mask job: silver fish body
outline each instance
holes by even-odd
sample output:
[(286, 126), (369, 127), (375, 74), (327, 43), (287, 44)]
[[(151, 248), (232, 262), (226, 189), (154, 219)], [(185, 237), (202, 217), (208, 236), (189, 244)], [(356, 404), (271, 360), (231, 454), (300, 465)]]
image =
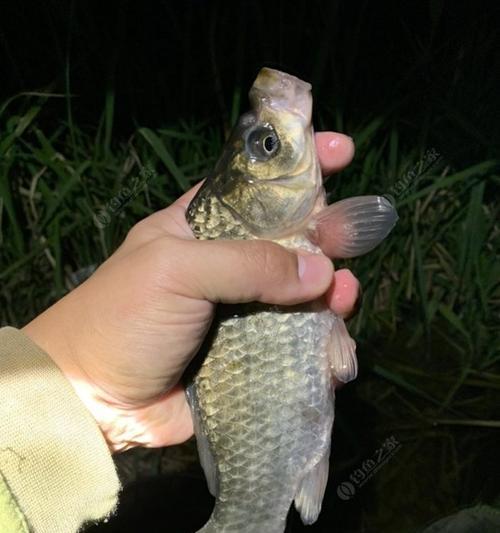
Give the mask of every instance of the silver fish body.
[[(331, 431), (334, 418), (334, 392), (332, 373), (344, 382), (353, 379), (356, 373), (355, 346), (342, 320), (329, 311), (323, 301), (288, 307), (253, 304), (220, 307), (213, 325), (205, 359), (187, 389), (188, 399), (192, 410), (200, 457), (211, 493), (217, 498), (213, 514), (201, 533), (282, 533), (290, 506), (293, 500), (305, 524), (313, 523), (318, 517), (328, 477)], [(308, 84), (281, 72), (265, 69), (259, 74), (250, 94), (254, 109), (253, 114), (243, 117), (229, 141), (213, 175), (206, 182), (188, 208), (187, 219), (198, 239), (245, 239), (266, 238), (288, 247), (323, 253), (310, 239), (316, 215), (324, 212), (326, 204), (310, 121), (312, 101)], [(355, 220), (365, 220), (366, 212), (357, 210)], [(352, 227), (352, 217), (346, 226)]]

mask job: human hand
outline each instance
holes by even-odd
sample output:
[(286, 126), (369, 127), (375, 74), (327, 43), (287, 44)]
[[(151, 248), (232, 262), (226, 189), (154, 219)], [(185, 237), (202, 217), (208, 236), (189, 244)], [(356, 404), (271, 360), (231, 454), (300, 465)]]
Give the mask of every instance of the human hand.
[[(183, 442), (193, 434), (191, 415), (180, 380), (181, 375), (199, 348), (210, 326), (216, 303), (237, 303), (253, 301), (286, 305), (309, 301), (326, 293), (329, 306), (337, 314), (346, 316), (352, 312), (358, 293), (358, 282), (347, 269), (334, 272), (330, 261), (324, 256), (299, 254), (267, 241), (196, 241), (185, 219), (185, 211), (196, 191), (195, 187), (169, 207), (154, 214), (135, 225), (117, 251), (86, 281), (26, 326), (23, 330), (53, 358), (97, 421), (112, 452), (121, 451), (137, 446), (157, 447)], [(351, 162), (354, 150), (352, 139), (341, 134), (318, 133), (316, 142), (322, 169), (326, 175), (339, 170)]]

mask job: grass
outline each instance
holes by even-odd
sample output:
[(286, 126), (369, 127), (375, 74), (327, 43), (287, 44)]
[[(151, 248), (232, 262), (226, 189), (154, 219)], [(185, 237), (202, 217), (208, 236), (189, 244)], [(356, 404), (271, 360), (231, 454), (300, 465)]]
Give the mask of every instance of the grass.
[[(393, 233), (376, 252), (347, 263), (361, 279), (364, 290), (363, 306), (350, 327), (359, 344), (361, 375), (358, 383), (340, 394), (336, 438), (335, 481), (340, 482), (384, 440), (394, 434), (402, 444), (401, 450), (358, 495), (358, 506), (370, 501), (361, 515), (334, 502), (338, 516), (350, 516), (361, 530), (411, 531), (458, 508), (479, 503), (499, 504), (497, 453), (500, 407), (500, 277), (498, 207), (491, 194), (500, 181), (498, 161), (487, 159), (460, 169), (431, 146), (407, 147), (393, 124), (383, 118), (376, 118), (349, 130), (357, 144), (357, 157), (349, 169), (327, 183), (331, 200), (364, 193), (392, 194), (401, 218)], [(62, 121), (50, 129), (43, 127), (60, 102), (58, 95), (28, 94), (7, 101), (0, 108), (0, 118), (6, 125), (0, 136), (0, 218), (1, 268), (0, 323), (21, 325), (65, 293), (109, 255), (136, 221), (171, 202), (212, 168), (224, 139), (220, 129), (208, 123), (181, 122), (170, 128), (157, 129), (139, 128), (129, 139), (120, 142), (113, 137), (113, 98), (108, 95), (102, 119), (95, 131)], [(408, 497), (400, 488), (408, 478), (416, 480), (411, 492), (412, 510), (407, 513)], [(357, 412), (371, 413), (369, 425)], [(239, 107), (239, 92), (232, 113)]]
[[(400, 144), (397, 130), (388, 128), (382, 119), (376, 119), (354, 133), (359, 157), (333, 188), (332, 199), (357, 193), (390, 192), (395, 199), (400, 219), (393, 233), (377, 252), (347, 263), (360, 276), (364, 289), (363, 306), (351, 327), (358, 341), (362, 374), (355, 393), (357, 408), (372, 411), (370, 434), (366, 437), (366, 420), (359, 426), (357, 434), (376, 444), (394, 434), (402, 444), (402, 452), (374, 479), (373, 507), (362, 523), (367, 530), (398, 531), (415, 531), (418, 525), (452, 512), (459, 507), (480, 502), (499, 503), (498, 481), (500, 474), (491, 453), (499, 439), (500, 401), (500, 311), (499, 210), (493, 194), (499, 182), (499, 161), (487, 160), (459, 169), (429, 145), (406, 150)], [(365, 459), (370, 447), (359, 449), (359, 460)], [(416, 480), (401, 493), (403, 479)], [(353, 417), (347, 405), (345, 413), (339, 408), (339, 417)], [(402, 510), (409, 500), (413, 507), (405, 514)], [(429, 165), (429, 152), (437, 155)]]
[[(221, 145), (218, 132), (202, 131), (202, 127), (183, 124), (175, 131), (166, 129), (154, 132), (146, 128), (139, 129), (127, 142), (113, 143), (110, 136), (112, 112), (107, 109), (97, 130), (89, 133), (63, 122), (47, 135), (38, 124), (37, 117), (52, 105), (51, 99), (43, 96), (26, 95), (7, 103), (0, 110), (0, 121), (8, 114), (7, 127), (0, 140), (0, 222), (1, 261), (0, 280), (2, 287), (0, 317), (1, 323), (20, 324), (42, 309), (72, 286), (71, 276), (81, 269), (102, 262), (117, 246), (133, 223), (161, 206), (169, 204), (183, 191), (202, 177), (206, 169), (214, 164), (215, 146)], [(105, 215), (105, 225), (95, 219), (99, 215)], [(21, 296), (18, 288), (23, 286), (28, 293)], [(38, 280), (36, 286), (32, 286), (32, 279)], [(148, 176), (144, 181), (145, 168)]]
[[(363, 305), (349, 327), (358, 344), (361, 376), (338, 394), (333, 449), (333, 471), (319, 524), (303, 531), (364, 532), (418, 532), (430, 522), (463, 508), (490, 505), (500, 509), (500, 470), (498, 463), (500, 408), (500, 255), (499, 207), (495, 194), (500, 182), (497, 85), (493, 73), (498, 63), (495, 19), (472, 3), (444, 10), (444, 2), (432, 1), (387, 10), (365, 1), (354, 4), (337, 2), (301, 3), (292, 11), (282, 2), (239, 6), (189, 2), (175, 8), (165, 2), (152, 13), (127, 2), (118, 12), (112, 4), (95, 12), (85, 3), (50, 3), (34, 10), (36, 38), (25, 46), (9, 46), (8, 35), (26, 21), (24, 9), (11, 6), (19, 22), (2, 25), (9, 67), (23, 79), (40, 64), (54, 71), (54, 87), (64, 87), (63, 94), (32, 92), (6, 99), (0, 106), (0, 324), (22, 325), (90, 274), (117, 247), (133, 223), (168, 204), (212, 169), (228, 130), (243, 110), (248, 81), (262, 64), (284, 67), (313, 81), (317, 129), (336, 129), (354, 136), (357, 152), (353, 165), (327, 183), (330, 201), (358, 194), (389, 194), (397, 204), (400, 220), (390, 237), (371, 255), (337, 265), (351, 267), (363, 285)], [(348, 502), (339, 499), (335, 490), (392, 435), (402, 446)], [(90, 93), (105, 101), (100, 120), (89, 120), (74, 94)], [(159, 126), (157, 117), (203, 116)], [(139, 117), (137, 127), (129, 128), (130, 117)], [(296, 518), (292, 530), (303, 530)]]

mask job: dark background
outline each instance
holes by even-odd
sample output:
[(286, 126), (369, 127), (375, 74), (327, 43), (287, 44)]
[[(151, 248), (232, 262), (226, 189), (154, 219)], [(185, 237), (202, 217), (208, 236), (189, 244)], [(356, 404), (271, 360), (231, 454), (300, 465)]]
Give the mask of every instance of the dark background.
[(23, 91), (50, 89), (74, 95), (74, 109), (80, 123), (95, 124), (102, 110), (106, 91), (113, 91), (116, 106), (115, 123), (118, 132), (125, 136), (137, 124), (155, 127), (187, 118), (229, 122), (235, 98), (246, 98), (247, 89), (261, 66), (276, 66), (313, 82), (317, 115), (323, 119), (322, 127), (332, 127), (330, 114), (340, 114), (343, 121), (355, 123), (381, 113), (403, 125), (409, 141), (418, 133), (432, 137), (432, 142), (447, 150), (446, 156), (478, 158), (495, 151), (499, 143), (500, 106), (498, 96), (499, 67), (498, 40), (499, 7), (493, 2), (400, 1), (232, 2), (192, 0), (181, 2), (160, 1), (154, 2), (64, 2), (51, 0), (46, 2), (3, 2), (0, 12), (0, 59), (2, 67), (1, 98)]
[[(354, 136), (358, 154), (351, 168), (328, 186), (336, 194), (384, 193), (416, 167), (420, 182), (398, 204), (401, 222), (379, 255), (350, 264), (362, 281), (366, 297), (360, 314), (352, 326), (358, 341), (361, 372), (358, 381), (339, 392), (330, 481), (319, 523), (306, 529), (292, 510), (287, 532), (420, 532), (432, 522), (454, 513), (457, 520), (448, 531), (497, 531), (496, 527), (457, 514), (461, 509), (500, 508), (500, 476), (497, 453), (500, 447), (499, 292), (498, 161), (500, 142), (500, 11), (497, 3), (443, 0), (401, 1), (182, 1), (48, 2), (2, 2), (0, 6), (0, 104), (18, 96), (0, 115), (0, 140), (11, 133), (43, 93), (51, 93), (18, 143), (0, 157), (0, 175), (7, 185), (0, 192), (14, 207), (0, 219), (3, 238), (0, 242), (1, 322), (21, 325), (71, 287), (67, 279), (104, 260), (138, 219), (172, 200), (181, 190), (165, 160), (139, 137), (140, 127), (154, 130), (185, 173), (195, 181), (209, 171), (233, 122), (247, 106), (246, 94), (259, 68), (269, 65), (295, 74), (313, 84), (316, 129), (334, 129)], [(191, 533), (206, 521), (212, 505), (192, 444), (155, 452), (137, 450), (117, 458), (125, 489), (117, 517), (88, 531)], [(159, 172), (145, 198), (139, 197), (111, 221), (100, 238), (89, 214), (123, 187), (123, 177), (116, 178), (130, 145)], [(402, 446), (353, 497), (342, 500), (336, 490), (393, 435)], [(67, 161), (91, 162), (79, 185), (67, 192), (64, 169), (50, 166), (37, 150), (40, 130)], [(37, 227), (29, 217), (25, 192), (41, 165), (49, 166), (39, 202), (42, 223)], [(421, 167), (429, 148), (439, 154), (439, 162), (430, 170)], [(56, 260), (48, 264), (44, 253), (50, 250)]]

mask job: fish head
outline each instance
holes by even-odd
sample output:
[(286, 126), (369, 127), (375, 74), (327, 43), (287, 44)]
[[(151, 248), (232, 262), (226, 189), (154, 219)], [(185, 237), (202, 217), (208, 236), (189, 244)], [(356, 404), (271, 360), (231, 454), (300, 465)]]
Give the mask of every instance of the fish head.
[(291, 75), (273, 69), (264, 68), (259, 73), (249, 93), (252, 110), (241, 116), (228, 141), (212, 177), (213, 191), (223, 205), (227, 208), (257, 237), (273, 238), (291, 233), (305, 224), (322, 189), (321, 173), (315, 148), (313, 130), (311, 123), (312, 107), (311, 85)]

